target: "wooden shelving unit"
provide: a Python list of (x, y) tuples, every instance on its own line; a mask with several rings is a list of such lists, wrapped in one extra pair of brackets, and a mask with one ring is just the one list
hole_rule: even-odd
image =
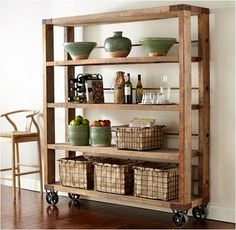
[[(174, 217), (184, 217), (186, 211), (191, 208), (195, 208), (195, 211), (204, 211), (203, 205), (207, 205), (209, 201), (209, 121), (210, 117), (209, 68), (209, 9), (187, 5), (173, 5), (171, 6), (161, 7), (88, 15), (43, 20), (44, 68), (44, 114), (45, 174), (45, 188), (51, 191), (60, 191), (88, 196), (92, 196), (115, 200), (133, 202), (141, 204), (155, 205), (175, 210)], [(76, 151), (94, 154), (102, 154), (112, 156), (123, 156), (135, 158), (146, 158), (155, 160), (177, 161), (179, 164), (179, 199), (167, 202), (163, 201), (140, 198), (132, 196), (124, 196), (60, 186), (55, 180), (55, 150), (64, 150), (66, 156), (73, 155)], [(90, 109), (108, 109), (170, 111), (175, 111), (179, 113), (179, 149), (161, 149), (154, 151), (145, 151), (145, 152), (117, 150), (115, 146), (108, 147), (72, 146), (66, 143), (55, 143), (55, 108), (65, 108), (65, 131), (69, 122), (75, 117), (75, 108)], [(133, 64), (137, 65), (144, 64), (154, 64), (156, 63), (177, 63), (179, 66), (179, 104), (161, 105), (140, 105), (134, 104), (130, 105), (106, 104), (79, 104), (68, 102), (68, 85), (69, 79), (73, 77), (75, 73), (75, 66)], [(127, 22), (166, 19), (168, 18), (178, 18), (179, 26), (179, 53), (178, 57), (174, 56), (150, 57), (105, 58), (95, 59), (89, 59), (77, 61), (72, 61), (66, 51), (64, 60), (60, 61), (54, 60), (54, 26), (64, 27), (64, 42), (74, 42), (74, 27)], [(64, 69), (65, 101), (60, 103), (54, 101), (54, 68), (63, 67)], [(199, 99), (198, 104), (192, 105), (191, 70), (192, 62), (198, 62), (198, 67), (199, 83), (198, 87)], [(191, 57), (191, 16), (197, 16), (198, 20), (198, 57)], [(192, 157), (198, 157), (198, 197), (192, 197), (191, 185)], [(198, 149), (192, 151), (192, 110), (198, 110)], [(65, 138), (67, 141), (67, 131)]]

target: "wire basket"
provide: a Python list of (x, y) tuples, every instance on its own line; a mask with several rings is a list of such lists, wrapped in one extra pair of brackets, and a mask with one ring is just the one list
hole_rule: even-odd
[(94, 189), (98, 191), (119, 194), (129, 194), (133, 193), (133, 167), (136, 163), (134, 161), (126, 160), (115, 159), (109, 158), (105, 158), (107, 159), (101, 159), (98, 161), (94, 162)]
[(142, 164), (134, 167), (134, 196), (141, 197), (153, 199), (158, 199), (166, 201), (178, 198), (179, 184), (178, 164), (164, 163), (160, 163), (146, 162)]
[(120, 149), (142, 150), (148, 150), (160, 148), (162, 143), (163, 138), (162, 129), (164, 126), (147, 127), (143, 128), (135, 127), (122, 126), (118, 126), (116, 129), (116, 135), (117, 139), (116, 140), (117, 148)]
[(61, 185), (65, 186), (74, 187), (85, 189), (93, 189), (93, 184), (94, 166), (90, 158), (89, 158), (82, 156), (77, 156), (75, 157), (71, 157), (59, 159), (59, 171), (60, 181)]

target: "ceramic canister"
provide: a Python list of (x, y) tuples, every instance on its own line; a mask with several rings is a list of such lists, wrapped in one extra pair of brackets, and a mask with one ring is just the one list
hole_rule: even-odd
[(68, 138), (70, 145), (78, 146), (82, 146), (89, 145), (89, 126), (70, 126), (69, 124), (68, 129)]
[(128, 38), (122, 36), (123, 31), (116, 31), (114, 32), (113, 33), (113, 37), (110, 37), (106, 39), (104, 44), (105, 50), (105, 51), (109, 53), (111, 57), (127, 57), (130, 52), (132, 45), (131, 40)]
[(111, 127), (109, 126), (105, 127), (105, 126), (103, 127), (90, 127), (90, 141), (92, 146), (110, 146), (111, 144)]

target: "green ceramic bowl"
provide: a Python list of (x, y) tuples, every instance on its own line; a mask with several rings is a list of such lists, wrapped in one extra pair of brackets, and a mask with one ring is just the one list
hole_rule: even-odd
[(69, 43), (64, 43), (64, 47), (67, 52), (69, 53), (73, 60), (89, 59), (88, 58), (91, 52), (95, 47), (98, 44), (95, 42), (67, 42)]
[(176, 43), (176, 39), (174, 38), (170, 38), (152, 37), (141, 38), (140, 41), (141, 44), (145, 49), (148, 52), (149, 56), (161, 56), (166, 55), (170, 48)]

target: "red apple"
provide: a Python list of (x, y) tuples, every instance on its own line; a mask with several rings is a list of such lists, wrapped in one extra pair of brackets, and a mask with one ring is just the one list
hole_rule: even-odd
[(110, 120), (105, 120), (106, 124), (106, 126), (110, 126), (111, 124)]
[(94, 121), (93, 121), (91, 126), (98, 127), (96, 126), (100, 126), (100, 122), (96, 120)]
[(104, 127), (105, 126), (107, 126), (107, 124), (105, 120), (101, 121), (100, 120), (100, 125)]

